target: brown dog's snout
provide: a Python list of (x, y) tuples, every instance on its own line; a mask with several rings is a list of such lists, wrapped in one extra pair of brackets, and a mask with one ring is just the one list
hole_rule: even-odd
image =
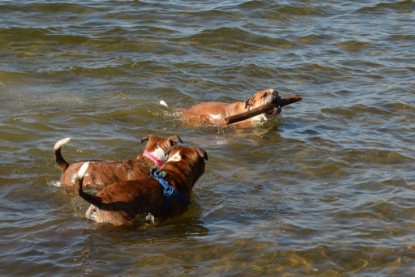
[(278, 98), (279, 97), (280, 97), (276, 89), (273, 89), (272, 93), (274, 97)]
[(277, 102), (281, 100), (281, 97), (279, 95), (277, 90), (276, 89), (272, 89), (272, 95), (271, 93), (272, 97), (272, 101), (271, 101), (272, 103)]

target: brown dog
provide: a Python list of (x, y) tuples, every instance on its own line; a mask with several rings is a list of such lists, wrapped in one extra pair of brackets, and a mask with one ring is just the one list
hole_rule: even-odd
[[(157, 180), (151, 177), (141, 178), (142, 179), (114, 183), (101, 191), (96, 196), (85, 192), (82, 185), (82, 180), (85, 173), (88, 169), (88, 165), (84, 164), (78, 172), (76, 180), (79, 191), (79, 195), (85, 200), (92, 204), (86, 212), (85, 217), (99, 223), (108, 223), (117, 226), (134, 226), (140, 224), (140, 215), (145, 215), (149, 213), (156, 217), (164, 217), (177, 215), (185, 211), (189, 202), (191, 191), (195, 183), (204, 172), (205, 166), (205, 162), (208, 158), (207, 154), (203, 149), (191, 147), (179, 146), (173, 146), (168, 153), (168, 158), (165, 164), (161, 166), (158, 172), (166, 175)], [(166, 197), (164, 193), (166, 182), (168, 186), (174, 188), (175, 193), (172, 193), (173, 198)]]
[[(165, 138), (161, 138), (157, 136), (151, 135), (142, 139), (141, 142), (147, 142), (143, 154), (137, 156), (137, 160), (105, 161), (90, 161), (88, 170), (84, 177), (83, 186), (100, 190), (109, 185), (115, 182), (137, 179), (147, 177), (151, 168), (156, 166), (160, 166), (165, 163), (167, 150), (171, 147), (182, 141), (179, 136), (172, 136)], [(70, 164), (61, 156), (61, 149), (66, 143), (70, 141), (70, 137), (57, 142), (54, 147), (54, 152), (55, 160), (62, 172), (61, 185), (68, 192), (75, 192), (76, 188), (74, 187), (76, 175), (80, 168), (85, 162), (77, 162)]]
[[(271, 88), (271, 89), (262, 90), (257, 92), (244, 102), (242, 101), (232, 103), (214, 102), (207, 102), (198, 104), (190, 108), (182, 109), (180, 115), (184, 122), (192, 126), (208, 126), (210, 125), (222, 127), (226, 126), (225, 118), (231, 116), (243, 113), (255, 108), (271, 103), (277, 100), (279, 96), (276, 90)], [(229, 126), (237, 128), (243, 128), (259, 126), (276, 117), (281, 112), (281, 108), (275, 108), (269, 112), (261, 114), (233, 124)], [(168, 105), (163, 101), (159, 102), (166, 107)]]

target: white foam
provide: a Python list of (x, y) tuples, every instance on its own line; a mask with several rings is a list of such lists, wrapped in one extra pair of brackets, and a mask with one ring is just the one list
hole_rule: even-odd
[(168, 105), (164, 100), (160, 100), (160, 105), (165, 106), (163, 107), (168, 107)]
[(55, 181), (50, 181), (46, 183), (50, 186), (57, 187), (61, 187), (61, 181), (59, 180), (53, 180)]

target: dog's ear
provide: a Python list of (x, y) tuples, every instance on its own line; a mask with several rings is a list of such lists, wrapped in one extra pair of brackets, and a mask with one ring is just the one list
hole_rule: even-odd
[(245, 101), (245, 109), (247, 109), (252, 106), (253, 106), (253, 97), (250, 98)]
[(168, 141), (170, 142), (171, 146), (175, 146), (176, 145), (180, 142), (180, 143), (184, 143), (183, 142), (179, 136), (177, 135), (172, 136), (168, 137)]
[(157, 146), (164, 150), (165, 152), (170, 148), (177, 145), (179, 142), (182, 143), (183, 143), (180, 137), (176, 135), (168, 137), (165, 139), (160, 140), (157, 142)]
[(150, 136), (146, 136), (146, 137), (141, 138), (141, 143), (147, 142), (150, 138)]
[(208, 155), (206, 151), (204, 149), (200, 148), (196, 148), (198, 153), (200, 157), (205, 158), (203, 159), (208, 160)]

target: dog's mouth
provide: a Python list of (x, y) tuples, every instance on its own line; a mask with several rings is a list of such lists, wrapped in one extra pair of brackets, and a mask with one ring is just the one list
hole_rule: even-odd
[(281, 108), (279, 107), (274, 107), (273, 109), (263, 114), (265, 115), (267, 119), (277, 116), (281, 111)]

